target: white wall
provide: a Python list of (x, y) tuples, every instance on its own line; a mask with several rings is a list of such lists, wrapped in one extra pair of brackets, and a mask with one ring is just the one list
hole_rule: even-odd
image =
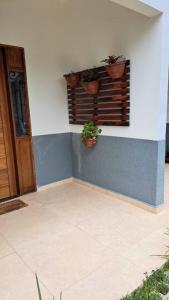
[[(25, 46), (26, 55), (33, 134), (36, 135), (69, 131), (67, 109), (66, 85), (62, 75), (72, 70), (76, 71), (96, 65), (100, 65), (100, 60), (113, 53), (118, 54), (123, 54), (131, 60), (131, 124), (130, 128), (114, 127), (103, 127), (103, 134), (108, 135), (156, 140), (163, 138), (164, 134), (161, 129), (158, 121), (161, 92), (159, 85), (161, 70), (162, 18), (158, 17), (151, 19), (106, 0), (28, 0), (6, 0), (0, 2), (0, 42), (10, 44)], [(81, 131), (81, 126), (70, 126), (70, 130), (76, 132)]]
[[(169, 88), (168, 89), (168, 95), (167, 108), (167, 119), (166, 123), (169, 123)], [(169, 87), (169, 83), (168, 82), (168, 87)]]
[[(22, 46), (25, 48), (30, 104), (33, 135), (49, 134), (69, 131), (67, 108), (66, 92), (64, 79), (62, 77), (65, 71), (67, 71), (66, 64), (61, 58), (63, 49), (65, 49), (65, 42), (62, 46), (62, 36), (63, 32), (60, 33), (60, 27), (62, 27), (61, 20), (59, 16), (60, 11), (60, 7), (56, 8), (55, 3), (58, 1), (24, 0), (6, 0), (4, 1), (0, 1), (0, 42), (3, 43)], [(59, 18), (59, 22), (55, 21)]]

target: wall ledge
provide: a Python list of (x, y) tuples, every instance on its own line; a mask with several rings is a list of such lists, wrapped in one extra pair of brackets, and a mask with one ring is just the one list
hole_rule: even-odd
[(157, 4), (156, 6), (154, 2), (153, 4), (153, 1), (137, 0), (109, 0), (119, 5), (134, 11), (143, 15), (147, 17), (151, 18), (160, 14), (163, 12), (162, 5), (159, 5), (162, 7), (158, 8), (160, 7), (157, 8)]
[(73, 178), (73, 182), (83, 185), (103, 194), (111, 197), (115, 200), (117, 199), (123, 202), (128, 203), (142, 209), (155, 214), (161, 213), (164, 209), (165, 208), (165, 204), (162, 204), (156, 207), (142, 202), (134, 198), (129, 197), (116, 192), (111, 191), (107, 189), (102, 188), (98, 186), (87, 182), (76, 178)]
[(49, 184), (38, 187), (37, 186), (37, 191), (42, 191), (52, 188), (62, 185), (73, 182), (74, 179), (71, 177), (66, 179), (65, 179), (50, 183)]
[(138, 200), (121, 194), (116, 192), (111, 191), (107, 189), (102, 188), (98, 186), (82, 180), (78, 179), (74, 177), (71, 177), (66, 179), (55, 182), (39, 187), (38, 188), (38, 192), (43, 191), (52, 188), (62, 185), (74, 182), (75, 183), (85, 186), (91, 189), (101, 193), (108, 196), (112, 198), (116, 201), (116, 199), (122, 202), (124, 202), (132, 205), (152, 213), (157, 214), (161, 213), (165, 208), (165, 204), (162, 204), (156, 207), (150, 205), (142, 202)]

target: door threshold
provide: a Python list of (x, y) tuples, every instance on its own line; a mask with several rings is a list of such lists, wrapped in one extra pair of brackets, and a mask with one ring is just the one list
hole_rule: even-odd
[(13, 200), (17, 199), (19, 196), (17, 195), (14, 196), (1, 199), (0, 200), (0, 204)]

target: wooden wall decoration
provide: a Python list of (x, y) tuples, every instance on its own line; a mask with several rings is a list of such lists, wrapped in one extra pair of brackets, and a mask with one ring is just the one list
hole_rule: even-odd
[[(92, 120), (97, 125), (124, 126), (129, 126), (130, 100), (130, 62), (128, 59), (126, 62), (124, 74), (122, 78), (113, 80), (106, 72), (105, 66), (94, 68), (98, 72), (99, 78), (99, 82), (100, 86), (99, 93), (94, 97), (87, 94), (84, 88), (80, 84), (76, 88), (72, 88), (67, 85), (68, 102), (69, 120), (69, 124), (79, 124), (83, 125), (86, 120)], [(83, 71), (78, 73), (81, 75)]]

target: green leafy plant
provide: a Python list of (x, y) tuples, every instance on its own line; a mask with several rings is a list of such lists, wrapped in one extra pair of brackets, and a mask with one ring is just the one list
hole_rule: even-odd
[(128, 295), (120, 300), (162, 300), (162, 298), (159, 294), (152, 292), (146, 292), (146, 293), (141, 290), (142, 289), (138, 289), (131, 294), (133, 295)]
[(39, 281), (37, 275), (38, 274), (35, 274), (37, 287), (38, 292), (39, 300), (42, 300), (42, 297), (40, 288)]
[[(158, 256), (162, 258), (167, 260), (168, 264), (169, 262), (169, 245), (166, 246), (167, 249), (165, 253), (164, 254), (154, 255), (152, 256)], [(165, 235), (169, 235), (169, 228), (167, 228), (167, 230), (165, 234)]]
[(149, 277), (147, 273), (145, 273), (146, 276), (141, 286), (139, 287), (129, 295), (125, 296), (120, 300), (160, 300), (162, 299), (162, 295), (166, 295), (169, 291), (169, 278), (166, 272), (169, 271), (169, 259), (163, 266), (162, 268), (154, 271), (154, 269)]
[(83, 131), (82, 131), (81, 135), (82, 141), (89, 139), (94, 139), (96, 140), (98, 135), (101, 134), (102, 130), (97, 127), (93, 122), (94, 121), (86, 121), (84, 125)]
[(97, 81), (99, 78), (97, 71), (94, 69), (89, 69), (91, 70), (87, 70), (82, 73), (82, 77), (81, 79), (82, 85), (86, 85), (91, 82), (93, 81)]
[[(37, 287), (39, 300), (43, 300), (42, 297), (42, 296), (39, 283), (38, 277), (36, 273), (35, 274), (35, 275)], [(60, 294), (60, 300), (62, 300), (62, 291)], [(54, 296), (53, 299), (54, 300)]]
[(122, 62), (126, 61), (126, 58), (122, 55), (118, 56), (112, 55), (111, 56), (107, 56), (109, 57), (105, 59), (100, 62), (104, 62), (108, 64), (113, 64)]

